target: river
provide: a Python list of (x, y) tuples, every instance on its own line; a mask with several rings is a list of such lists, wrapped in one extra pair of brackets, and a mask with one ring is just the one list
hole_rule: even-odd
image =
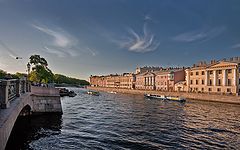
[(150, 100), (146, 99), (141, 95), (100, 93), (100, 96), (86, 95), (86, 89), (72, 88), (78, 95), (73, 98), (66, 97), (62, 98), (63, 116), (55, 115), (33, 116), (25, 118), (19, 118), (13, 130), (6, 149), (26, 149), (41, 150), (50, 149), (54, 150), (71, 149), (120, 149), (118, 150), (134, 149), (138, 150), (143, 149), (235, 149), (240, 149), (240, 105), (209, 102), (195, 101), (190, 100), (183, 104), (175, 102), (156, 100)]

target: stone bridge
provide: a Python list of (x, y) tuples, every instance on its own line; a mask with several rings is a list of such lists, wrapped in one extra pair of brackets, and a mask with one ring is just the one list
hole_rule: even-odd
[(18, 116), (22, 116), (34, 114), (51, 113), (62, 113), (62, 109), (61, 104), (60, 97), (58, 89), (53, 88), (41, 87), (32, 86), (25, 80), (0, 80), (0, 136), (0, 150), (4, 150), (11, 132), (16, 120), (17, 120)]

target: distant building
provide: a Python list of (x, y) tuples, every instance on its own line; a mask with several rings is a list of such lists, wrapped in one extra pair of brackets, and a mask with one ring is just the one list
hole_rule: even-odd
[(146, 90), (150, 90), (169, 91), (175, 91), (175, 84), (180, 81), (184, 81), (185, 76), (185, 72), (184, 69), (179, 69), (173, 68), (172, 70), (168, 68), (167, 69), (163, 69), (159, 71), (149, 71), (139, 74), (136, 75), (136, 89)]
[(210, 93), (227, 94), (231, 94), (238, 95), (240, 92), (240, 57), (235, 57), (228, 59), (223, 59), (219, 61), (213, 60), (208, 64), (204, 61), (198, 63), (187, 69), (183, 68), (176, 68), (168, 67), (170, 68), (154, 67), (141, 67), (136, 69), (136, 74), (130, 73), (124, 73), (121, 75), (115, 74), (117, 75), (97, 76), (91, 76), (90, 79), (91, 86), (102, 87), (120, 88), (131, 89), (147, 90), (170, 91), (175, 91)]
[(141, 90), (155, 90), (156, 86), (155, 88), (155, 78), (156, 74), (152, 71), (153, 72), (148, 71), (146, 72), (137, 74), (136, 77), (136, 83), (135, 88)]
[(236, 57), (234, 58), (230, 58), (229, 60), (223, 59), (225, 60), (218, 61), (212, 60), (210, 64), (202, 63), (194, 66), (186, 70), (186, 91), (191, 92), (211, 93), (228, 94), (234, 94), (238, 95), (240, 86), (239, 83), (240, 60), (240, 57)]
[(185, 72), (184, 68), (182, 69), (165, 70), (156, 72), (156, 77), (155, 82), (156, 86), (156, 90), (163, 91), (177, 91), (177, 89), (175, 89), (175, 84), (181, 81), (184, 81), (185, 79)]
[(143, 67), (138, 67), (136, 68), (136, 72), (135, 73), (137, 74), (144, 73), (148, 71), (150, 72), (154, 71), (158, 71), (162, 69), (162, 67), (150, 67), (147, 66)]

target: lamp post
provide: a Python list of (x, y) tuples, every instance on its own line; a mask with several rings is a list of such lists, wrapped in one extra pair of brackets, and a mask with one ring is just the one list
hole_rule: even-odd
[(28, 61), (27, 68), (27, 81), (25, 81), (29, 84), (27, 84), (28, 86), (27, 90), (28, 88), (28, 93), (30, 90), (30, 86), (28, 80), (29, 82), (29, 78), (30, 68), (31, 66), (29, 62)]

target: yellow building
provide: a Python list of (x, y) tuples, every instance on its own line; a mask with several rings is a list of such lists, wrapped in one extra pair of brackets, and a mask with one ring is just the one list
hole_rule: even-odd
[(186, 70), (186, 87), (187, 85), (186, 91), (191, 92), (211, 93), (226, 94), (231, 94), (238, 95), (239, 92), (240, 94), (239, 87), (239, 66), (240, 59), (235, 59), (235, 61), (225, 61), (227, 60), (215, 62), (217, 61), (211, 61), (211, 64), (201, 63), (191, 68)]

